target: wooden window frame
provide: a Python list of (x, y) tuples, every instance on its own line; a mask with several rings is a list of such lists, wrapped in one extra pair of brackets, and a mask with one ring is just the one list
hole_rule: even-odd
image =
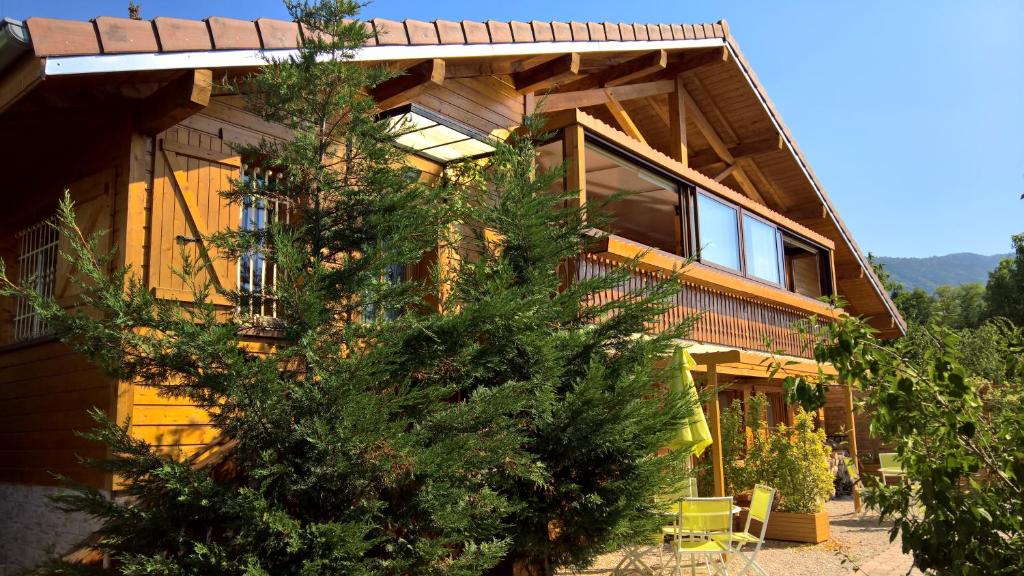
[[(639, 155), (583, 128), (583, 142), (577, 154), (585, 154), (587, 145), (594, 145), (603, 150), (675, 184), (679, 193), (677, 219), (682, 231), (681, 257), (693, 257), (702, 265), (787, 292), (794, 292), (787, 287), (784, 265), (783, 237), (788, 236), (818, 250), (822, 264), (819, 279), (823, 294), (830, 295), (834, 293), (834, 287), (831, 281), (831, 250), (763, 216), (667, 170), (663, 169)], [(736, 226), (737, 224), (740, 269), (738, 270), (700, 258), (696, 251), (700, 244), (698, 195), (704, 195), (737, 211)], [(775, 232), (780, 281), (778, 283), (748, 274), (745, 250), (745, 230), (743, 219), (747, 215), (772, 227)], [(559, 136), (565, 138), (564, 131), (582, 128), (574, 123), (559, 131)], [(580, 186), (581, 196), (586, 199), (585, 172)]]

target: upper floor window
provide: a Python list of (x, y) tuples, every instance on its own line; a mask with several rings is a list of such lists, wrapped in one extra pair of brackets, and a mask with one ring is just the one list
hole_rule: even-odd
[(740, 272), (741, 266), (739, 244), (738, 210), (731, 206), (702, 193), (698, 193), (697, 198), (699, 247), (701, 261), (713, 263)]
[[(58, 255), (59, 232), (52, 224), (52, 220), (47, 219), (18, 232), (16, 236), (18, 247), (17, 261), (19, 282), (22, 286), (29, 285), (35, 293), (45, 298), (53, 297), (54, 293)], [(14, 341), (22, 341), (46, 335), (50, 330), (29, 301), (23, 298), (18, 298), (15, 306), (14, 325)]]
[[(240, 311), (243, 315), (276, 319), (279, 313), (276, 291), (278, 279), (277, 264), (267, 259), (269, 248), (267, 236), (259, 236), (256, 247), (240, 256), (238, 266), (238, 289), (241, 294)], [(245, 196), (241, 205), (240, 228), (245, 231), (256, 232), (265, 232), (275, 222), (288, 222), (289, 215), (285, 202), (268, 199), (262, 194), (271, 178), (275, 177), (271, 171), (244, 165), (241, 180), (252, 190), (252, 194)]]
[(748, 275), (776, 284), (781, 284), (779, 234), (775, 227), (748, 214), (743, 215), (744, 258)]

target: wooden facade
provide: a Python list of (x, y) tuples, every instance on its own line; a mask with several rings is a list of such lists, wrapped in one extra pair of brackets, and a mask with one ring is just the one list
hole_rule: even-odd
[[(767, 379), (768, 352), (805, 360), (792, 370), (811, 372), (806, 341), (791, 325), (809, 315), (827, 321), (838, 313), (813, 297), (833, 292), (850, 302), (849, 312), (868, 315), (885, 334), (898, 335), (903, 324), (823, 192), (722, 23), (701, 26), (532, 23), (377, 22), (377, 33), (360, 58), (371, 65), (385, 60), (408, 71), (407, 77), (379, 87), (374, 95), (391, 106), (412, 102), (481, 133), (499, 137), (519, 127), (525, 114), (541, 110), (560, 136), (556, 154), (570, 162), (565, 187), (580, 190), (581, 204), (598, 191), (586, 164), (587, 145), (595, 140), (689, 194), (706, 194), (777, 232), (780, 277), (774, 284), (703, 262), (688, 235), (682, 200), (652, 195), (649, 204), (623, 211), (620, 228), (577, 262), (575, 275), (586, 278), (643, 252), (643, 263), (631, 282), (643, 283), (681, 269), (686, 285), (660, 323), (671, 324), (699, 311), (703, 314), (691, 335), (706, 384), (725, 387), (742, 379)], [(252, 70), (251, 60), (210, 59), (218, 50), (219, 27), (208, 21), (209, 45), (176, 32), (163, 20), (147, 31), (110, 18), (99, 24), (30, 19), (33, 44), (0, 83), (0, 128), (5, 156), (25, 168), (15, 178), (17, 208), (1, 218), (0, 251), (6, 261), (18, 260), (17, 232), (49, 216), (65, 186), (78, 203), (79, 221), (88, 230), (108, 229), (121, 265), (130, 265), (157, 297), (188, 301), (189, 291), (170, 270), (180, 264), (180, 249), (212, 262), (207, 279), (230, 290), (239, 282), (239, 264), (204, 250), (203, 236), (239, 225), (239, 209), (219, 196), (247, 167), (232, 145), (289, 136), (289, 131), (246, 111), (243, 99), (212, 89), (224, 76)], [(83, 410), (95, 406), (121, 422), (131, 418), (132, 433), (180, 458), (192, 454), (216, 437), (204, 413), (180, 399), (162, 397), (143, 383), (115, 382), (42, 333), (26, 340), (13, 333), (14, 301), (0, 303), (0, 482), (44, 484), (53, 482), (47, 471), (70, 473), (101, 487), (113, 488), (113, 482), (77, 467), (75, 457), (102, 455), (102, 449), (75, 438), (70, 431), (90, 425)], [(274, 21), (258, 20), (233, 50), (289, 50), (299, 33), (293, 23), (276, 23), (295, 34), (268, 35)], [(73, 305), (75, 292), (66, 268), (57, 267), (57, 296)], [(139, 49), (118, 50), (109, 29), (119, 27)], [(155, 64), (126, 64), (139, 51), (166, 57)], [(665, 242), (637, 241), (646, 221)], [(782, 237), (813, 251), (790, 257)], [(428, 172), (441, 169), (420, 159), (410, 162)], [(599, 298), (614, 298), (631, 289), (628, 284)], [(195, 57), (185, 66), (173, 58), (191, 52)], [(272, 340), (252, 340), (253, 348), (272, 345)], [(558, 42), (572, 42), (573, 52), (561, 48)], [(715, 420), (718, 399), (708, 409)]]

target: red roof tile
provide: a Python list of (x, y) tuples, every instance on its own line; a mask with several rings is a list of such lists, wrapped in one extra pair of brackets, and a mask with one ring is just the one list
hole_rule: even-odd
[[(26, 22), (37, 57), (141, 52), (145, 53), (245, 49), (289, 49), (297, 47), (302, 38), (310, 38), (317, 34), (293, 22), (264, 18), (251, 21), (212, 16), (205, 21), (158, 17), (150, 21), (108, 17), (99, 17), (89, 22), (32, 17)], [(512, 21), (508, 22), (492, 20), (485, 22), (440, 20), (433, 22), (410, 20), (401, 21), (376, 18), (365, 24), (372, 33), (367, 45), (419, 45), (552, 42), (675, 40), (728, 36), (728, 28), (720, 24), (689, 25), (681, 24), (626, 24), (587, 22)]]
[(211, 17), (206, 20), (215, 49), (257, 49), (262, 48), (259, 35), (254, 22), (224, 17)]
[(159, 49), (152, 22), (104, 16), (95, 19), (94, 23), (103, 53), (118, 53), (157, 52)]

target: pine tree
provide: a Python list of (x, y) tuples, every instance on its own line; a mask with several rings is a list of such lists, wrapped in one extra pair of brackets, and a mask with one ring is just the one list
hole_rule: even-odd
[[(222, 439), (197, 458), (169, 458), (103, 416), (89, 436), (110, 446), (112, 458), (92, 464), (117, 475), (127, 487), (115, 501), (85, 486), (58, 499), (62, 506), (103, 520), (97, 544), (119, 573), (172, 575), (405, 574), (549, 574), (559, 567), (588, 565), (598, 554), (647, 537), (660, 520), (652, 513), (653, 499), (682, 479), (681, 455), (661, 451), (690, 409), (661, 387), (658, 367), (688, 323), (657, 333), (649, 329), (680, 285), (675, 277), (640, 288), (619, 300), (599, 304), (593, 296), (622, 285), (635, 262), (586, 281), (573, 278), (574, 262), (586, 248), (600, 216), (593, 205), (587, 214), (553, 190), (564, 170), (539, 168), (535, 148), (540, 120), (532, 118), (485, 162), (451, 166), (442, 182), (428, 185), (411, 178), (393, 141), (399, 127), (380, 122), (366, 90), (390, 77), (388, 71), (351, 62), (368, 35), (351, 0), (287, 3), (293, 17), (311, 31), (297, 57), (272, 63), (237, 85), (248, 94), (252, 110), (295, 131), (288, 142), (265, 142), (240, 152), (280, 175), (260, 183), (240, 178), (228, 195), (234, 202), (287, 204), (295, 218), (262, 230), (235, 230), (205, 239), (227, 258), (257, 254), (276, 266), (278, 318), (270, 325), (212, 304), (213, 285), (201, 280), (204, 261), (185, 258), (179, 276), (194, 292), (194, 304), (156, 300), (130, 269), (109, 272), (113, 254), (98, 253), (98, 237), (82, 238), (69, 200), (61, 204), (61, 224), (82, 292), (80, 306), (68, 310), (4, 279), (3, 294), (29, 298), (61, 339), (119, 379), (156, 386), (206, 409)], [(439, 245), (460, 255), (461, 266), (446, 274), (436, 269), (431, 281), (394, 278), (393, 269), (419, 263)], [(254, 330), (274, 332), (272, 348), (255, 350), (245, 340)], [(47, 573), (85, 574), (97, 569), (55, 562)], [(244, 310), (261, 295), (236, 291), (223, 294)]]

